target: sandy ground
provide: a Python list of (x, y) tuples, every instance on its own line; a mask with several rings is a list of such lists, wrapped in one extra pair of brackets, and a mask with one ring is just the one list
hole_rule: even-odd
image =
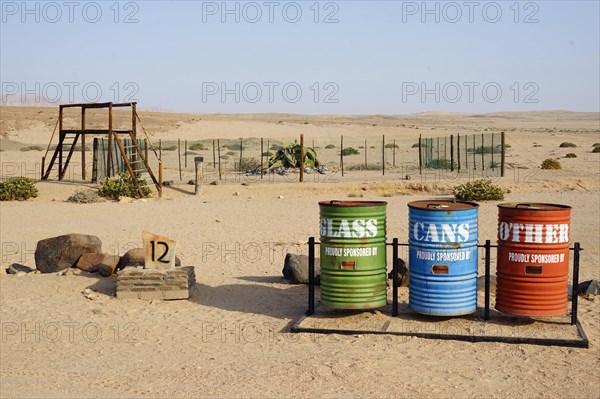
[[(600, 299), (580, 300), (580, 319), (590, 339), (590, 349), (431, 340), (402, 337), (364, 335), (350, 336), (289, 333), (289, 325), (306, 311), (307, 287), (286, 284), (280, 274), (286, 252), (307, 253), (306, 238), (318, 235), (318, 201), (360, 195), (365, 199), (388, 201), (388, 237), (407, 241), (407, 203), (418, 199), (447, 197), (456, 181), (433, 176), (405, 181), (398, 172), (384, 179), (378, 172), (356, 172), (330, 182), (253, 182), (242, 187), (243, 178), (215, 186), (205, 186), (202, 196), (192, 196), (193, 187), (179, 182), (175, 169), (167, 169), (165, 179), (177, 180), (175, 187), (165, 189), (164, 198), (80, 205), (63, 201), (76, 189), (94, 185), (76, 180), (39, 182), (40, 197), (29, 201), (0, 204), (0, 225), (2, 268), (15, 261), (34, 266), (33, 252), (39, 239), (73, 232), (93, 234), (102, 239), (104, 252), (121, 253), (140, 245), (142, 229), (168, 236), (178, 241), (178, 254), (185, 264), (196, 266), (197, 285), (190, 301), (151, 302), (114, 299), (115, 279), (76, 273), (72, 275), (0, 275), (0, 313), (2, 332), (0, 359), (0, 396), (5, 397), (499, 397), (598, 397), (600, 392)], [(483, 115), (428, 114), (398, 117), (372, 117), (259, 115), (252, 116), (153, 114), (141, 115), (156, 137), (190, 139), (221, 137), (293, 137), (301, 130), (309, 137), (346, 134), (376, 138), (382, 132), (373, 123), (399, 139), (413, 142), (424, 129), (437, 128), (430, 134), (445, 135), (449, 132), (507, 130), (512, 160), (540, 163), (546, 157), (577, 153), (576, 159), (562, 159), (563, 171), (515, 170), (496, 182), (508, 190), (507, 201), (550, 202), (573, 206), (571, 240), (582, 244), (581, 280), (600, 278), (600, 154), (591, 154), (592, 143), (600, 142), (599, 115), (552, 112), (540, 113)], [(36, 168), (41, 152), (18, 150), (29, 144), (46, 145), (53, 126), (54, 109), (2, 108), (2, 177)], [(480, 208), (480, 240), (496, 239), (497, 202), (484, 202)], [(100, 294), (94, 301), (84, 298), (81, 291), (89, 287)], [(576, 148), (558, 149), (562, 140), (578, 144)], [(192, 174), (188, 168), (184, 181)]]

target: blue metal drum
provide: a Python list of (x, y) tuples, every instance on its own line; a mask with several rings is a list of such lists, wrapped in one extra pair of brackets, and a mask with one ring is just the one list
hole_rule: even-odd
[(413, 201), (408, 204), (409, 210), (409, 307), (417, 312), (430, 315), (451, 316), (473, 313), (477, 306), (477, 276), (478, 204), (469, 202), (438, 200)]

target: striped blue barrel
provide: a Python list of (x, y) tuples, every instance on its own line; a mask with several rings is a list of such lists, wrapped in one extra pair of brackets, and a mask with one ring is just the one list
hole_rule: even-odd
[(441, 316), (453, 316), (473, 313), (477, 306), (477, 270), (478, 204), (460, 201), (426, 200), (408, 203), (409, 209), (409, 307), (418, 313)]

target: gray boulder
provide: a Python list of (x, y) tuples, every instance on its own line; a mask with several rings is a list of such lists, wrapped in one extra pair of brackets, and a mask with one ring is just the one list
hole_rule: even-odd
[(579, 295), (599, 295), (600, 293), (600, 287), (598, 281), (599, 280), (588, 280), (578, 284), (577, 291)]
[(38, 241), (35, 253), (35, 261), (37, 269), (43, 273), (51, 273), (60, 271), (74, 266), (81, 255), (87, 253), (100, 253), (102, 244), (99, 238), (94, 236), (81, 234), (69, 234)]
[[(144, 248), (134, 248), (127, 251), (121, 258), (117, 266), (118, 271), (126, 267), (135, 266), (145, 266), (145, 255)], [(175, 255), (175, 266), (181, 266), (181, 261), (179, 257)]]
[[(308, 263), (309, 258), (305, 255), (298, 255), (287, 253), (285, 258), (284, 265), (282, 272), (285, 279), (292, 284), (308, 284), (309, 280), (308, 275)], [(316, 284), (319, 284), (320, 280), (320, 262), (319, 258), (315, 258), (315, 276)]]

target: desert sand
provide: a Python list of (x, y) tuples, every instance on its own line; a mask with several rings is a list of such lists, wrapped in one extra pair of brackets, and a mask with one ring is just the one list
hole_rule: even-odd
[[(280, 274), (286, 252), (307, 253), (306, 239), (318, 235), (319, 200), (356, 198), (387, 201), (388, 240), (395, 237), (407, 242), (407, 203), (418, 199), (449, 198), (453, 186), (474, 177), (447, 178), (434, 173), (405, 180), (406, 171), (399, 168), (386, 173), (354, 171), (316, 182), (312, 176), (303, 183), (227, 174), (227, 180), (216, 186), (205, 185), (201, 196), (193, 196), (193, 186), (185, 184), (194, 175), (191, 161), (180, 182), (174, 152), (165, 155), (165, 180), (174, 180), (174, 187), (165, 187), (163, 198), (82, 204), (64, 202), (77, 188), (98, 186), (82, 181), (77, 168), (59, 183), (54, 172), (50, 180), (38, 183), (40, 197), (23, 202), (3, 202), (0, 206), (0, 230), (3, 273), (0, 277), (0, 316), (2, 327), (0, 358), (0, 397), (506, 397), (597, 398), (600, 391), (600, 298), (580, 299), (579, 318), (590, 340), (590, 349), (492, 343), (475, 343), (390, 336), (294, 334), (288, 329), (306, 310), (307, 286), (287, 284)], [(407, 150), (420, 136), (445, 136), (458, 133), (507, 132), (507, 162), (514, 164), (504, 177), (493, 180), (508, 191), (505, 201), (549, 202), (572, 205), (571, 240), (582, 244), (581, 281), (600, 278), (600, 154), (590, 152), (594, 143), (600, 142), (600, 115), (559, 111), (476, 115), (431, 113), (403, 116), (204, 115), (140, 112), (143, 122), (153, 141), (259, 138), (289, 142), (304, 132), (306, 139), (336, 142), (341, 134), (356, 140), (396, 139), (405, 158), (414, 160), (414, 151)], [(185, 265), (194, 265), (198, 282), (191, 300), (165, 301), (120, 300), (114, 297), (116, 278), (76, 272), (65, 276), (50, 274), (5, 275), (3, 270), (14, 261), (34, 267), (34, 253), (37, 240), (73, 232), (96, 235), (103, 241), (103, 251), (122, 255), (128, 248), (141, 246), (141, 230), (158, 233), (179, 241), (177, 252)], [(2, 178), (23, 174), (39, 178), (39, 164), (43, 151), (20, 149), (37, 144), (45, 149), (56, 120), (56, 108), (2, 107), (0, 124)], [(496, 239), (498, 200), (480, 203), (480, 241)], [(539, 165), (546, 157), (561, 158), (562, 171), (539, 170)], [(88, 287), (99, 293), (93, 300), (86, 299), (81, 292)], [(88, 117), (91, 124), (102, 124), (101, 114)], [(563, 141), (576, 143), (576, 148), (558, 148)], [(562, 158), (572, 151), (578, 158)]]

